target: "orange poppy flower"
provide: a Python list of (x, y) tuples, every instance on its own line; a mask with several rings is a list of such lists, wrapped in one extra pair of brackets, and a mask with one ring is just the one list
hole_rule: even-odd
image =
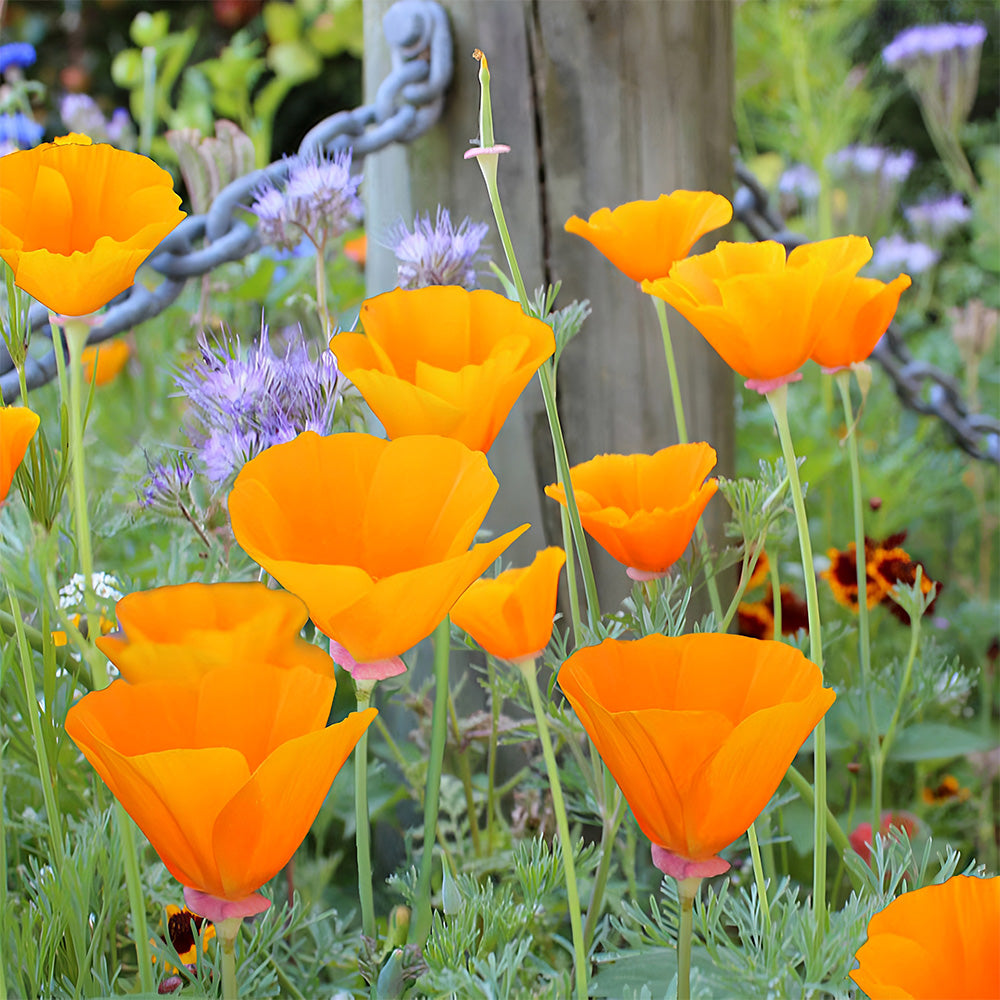
[(102, 386), (110, 382), (123, 370), (133, 352), (128, 342), (122, 339), (116, 339), (101, 344), (88, 346), (82, 352), (81, 359), (84, 369), (84, 378), (87, 383), (94, 383), (98, 386)]
[(347, 651), (355, 664), (394, 659), (427, 636), (443, 620), (461, 593), (526, 529), (527, 525), (469, 549), (499, 486), (484, 456), (449, 438), (411, 435), (391, 442), (365, 434), (345, 433), (324, 437), (308, 431), (287, 444), (276, 445), (244, 465), (228, 498), (234, 535), (245, 551), (289, 590), (304, 600), (317, 627)]
[(732, 205), (725, 197), (711, 192), (678, 190), (670, 194), (663, 194), (654, 200), (639, 200), (626, 203), (613, 210), (601, 207), (585, 221), (574, 215), (565, 223), (565, 230), (589, 241), (621, 271), (637, 282), (667, 276), (673, 264), (687, 255), (692, 247), (704, 234), (729, 223), (733, 213)]
[(482, 578), (473, 583), (452, 608), (451, 619), (489, 653), (502, 659), (513, 661), (536, 658), (549, 642), (555, 613), (559, 574), (565, 562), (565, 552), (559, 547), (549, 547), (537, 553), (530, 567), (509, 569), (493, 579)]
[(873, 1000), (996, 1000), (1000, 995), (1000, 877), (985, 878), (957, 875), (944, 882), (904, 893), (870, 919), (867, 942), (856, 952), (859, 968), (849, 973), (852, 979)]
[(656, 633), (634, 641), (609, 639), (576, 652), (563, 663), (558, 682), (629, 803), (643, 832), (653, 843), (658, 866), (676, 876), (719, 874), (730, 866), (715, 855), (744, 832), (768, 802), (803, 742), (836, 698), (832, 690), (823, 688), (821, 671), (792, 646), (731, 635), (706, 633), (670, 638)]
[(15, 474), (23, 459), (28, 446), (38, 428), (40, 421), (39, 416), (26, 407), (8, 407), (0, 406), (0, 504), (4, 501), (8, 494)]
[(333, 660), (321, 649), (299, 637), (309, 613), (301, 600), (288, 592), (268, 589), (263, 583), (190, 583), (131, 593), (120, 599), (115, 607), (120, 631), (98, 638), (95, 643), (126, 680), (134, 684), (166, 679), (195, 681), (206, 671), (237, 662), (264, 662), (281, 667), (303, 666), (330, 677), (334, 672)]
[(455, 286), (431, 286), (413, 290), (398, 289), (365, 301), (359, 319), (365, 333), (339, 333), (329, 343), (342, 372), (355, 384), (392, 439), (415, 434), (438, 434), (455, 439), (475, 450), (487, 452), (518, 397), (541, 364), (555, 352), (554, 334), (549, 326), (525, 314), (518, 304), (488, 290), (471, 291)]
[[(717, 480), (705, 478), (716, 463), (716, 451), (705, 442), (670, 446), (650, 455), (602, 455), (571, 468), (570, 473), (583, 528), (617, 560), (629, 568), (628, 575), (634, 579), (646, 579), (663, 575), (680, 557), (689, 543), (699, 517), (717, 489)], [(565, 506), (565, 490), (561, 483), (545, 487), (545, 494)]]
[(839, 313), (860, 269), (873, 254), (866, 238), (846, 236), (797, 247), (787, 257), (783, 245), (769, 241), (750, 244), (720, 243), (713, 251), (676, 262), (668, 277), (643, 282), (643, 290), (667, 301), (694, 325), (731, 368), (748, 380), (760, 383), (787, 381), (809, 358), (820, 337), (830, 326), (830, 319)]
[[(302, 667), (283, 669), (267, 664), (243, 662), (209, 671), (196, 681), (157, 681), (135, 686), (120, 680), (81, 699), (68, 713), (65, 729), (141, 829), (173, 876), (184, 886), (189, 907), (211, 920), (257, 912), (268, 904), (254, 893), (286, 864), (306, 834), (340, 768), (377, 713), (374, 709), (352, 714), (338, 725), (326, 726), (335, 688), (334, 680)], [(190, 889), (202, 905), (194, 905)]]
[(136, 270), (171, 230), (184, 218), (171, 176), (149, 158), (104, 144), (92, 144), (88, 136), (72, 134), (29, 150), (13, 152), (0, 159), (0, 255), (13, 269), (16, 284), (57, 314), (77, 316), (91, 313), (133, 284)]
[(365, 267), (367, 256), (367, 238), (364, 233), (359, 236), (345, 241), (343, 249), (344, 254), (362, 268)]

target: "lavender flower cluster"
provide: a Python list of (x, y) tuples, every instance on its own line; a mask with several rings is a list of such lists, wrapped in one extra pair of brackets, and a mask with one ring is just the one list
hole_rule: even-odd
[(322, 152), (300, 157), (291, 157), (285, 186), (281, 190), (269, 182), (256, 191), (251, 210), (259, 219), (258, 230), (264, 243), (288, 250), (296, 248), (306, 236), (317, 249), (324, 247), (329, 240), (346, 232), (360, 217), (362, 209), (357, 193), (362, 176), (351, 176), (351, 150), (328, 156)]
[(190, 414), (185, 428), (208, 478), (216, 483), (228, 480), (250, 459), (275, 444), (287, 442), (308, 429), (324, 435), (333, 432), (334, 411), (339, 397), (339, 374), (334, 357), (326, 351), (318, 361), (311, 358), (308, 348), (300, 339), (290, 344), (282, 357), (271, 349), (266, 325), (257, 342), (244, 354), (238, 337), (224, 337), (211, 344), (202, 337), (200, 343), (201, 361), (177, 376), (176, 385), (190, 403)]
[(931, 25), (917, 25), (904, 30), (883, 49), (883, 58), (887, 65), (900, 68), (913, 61), (947, 52), (975, 49), (982, 46), (987, 34), (986, 29), (981, 23), (955, 24), (940, 23)]
[(916, 238), (933, 245), (942, 245), (951, 235), (971, 221), (972, 211), (964, 202), (960, 194), (954, 193), (946, 197), (921, 202), (904, 209), (904, 215)]
[(457, 285), (471, 290), (477, 283), (477, 268), (486, 257), (480, 246), (489, 229), (486, 223), (474, 223), (467, 217), (456, 227), (452, 224), (449, 211), (439, 206), (433, 224), (429, 214), (416, 217), (412, 231), (401, 220), (392, 233), (390, 246), (398, 261), (397, 273), (399, 287), (406, 289), (414, 289), (432, 285)]
[(891, 184), (902, 184), (908, 177), (916, 163), (915, 154), (909, 150), (903, 150), (898, 153), (883, 147), (852, 145), (837, 152), (830, 158), (829, 165), (835, 176), (843, 178), (852, 175), (879, 177)]
[(124, 108), (116, 108), (110, 118), (106, 117), (94, 99), (87, 94), (66, 94), (60, 101), (60, 116), (69, 131), (86, 134), (95, 142), (108, 142), (120, 148), (133, 151), (137, 141), (135, 129), (128, 111)]

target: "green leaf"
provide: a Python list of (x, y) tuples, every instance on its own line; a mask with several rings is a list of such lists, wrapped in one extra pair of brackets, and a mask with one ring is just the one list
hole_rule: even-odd
[(300, 36), (302, 29), (302, 18), (300, 12), (295, 5), (284, 2), (272, 2), (265, 5), (263, 15), (266, 32), (271, 42), (277, 44), (296, 41)]
[(267, 54), (267, 64), (279, 77), (296, 82), (303, 82), (317, 76), (321, 72), (322, 62), (316, 52), (300, 41), (278, 43), (270, 47)]
[(638, 952), (621, 954), (612, 958), (611, 962), (602, 966), (589, 988), (589, 996), (595, 998), (619, 998), (629, 994), (637, 994), (646, 984), (650, 987), (654, 996), (661, 996), (665, 987), (676, 975), (676, 953), (675, 949), (651, 948)]
[(992, 749), (997, 745), (996, 739), (986, 736), (970, 727), (966, 728), (939, 723), (916, 723), (899, 734), (890, 750), (889, 759), (906, 762), (929, 760), (942, 760), (971, 753)]

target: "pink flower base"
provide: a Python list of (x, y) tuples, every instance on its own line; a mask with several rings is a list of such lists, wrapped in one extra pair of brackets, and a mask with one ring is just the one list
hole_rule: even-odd
[(698, 861), (692, 860), (670, 851), (656, 844), (651, 844), (653, 864), (662, 872), (673, 877), (679, 882), (686, 879), (695, 878), (699, 879), (720, 875), (729, 870), (731, 866), (729, 862), (717, 856)]
[(747, 389), (753, 390), (763, 395), (773, 391), (782, 385), (800, 381), (803, 377), (802, 372), (794, 372), (788, 375), (777, 377), (773, 379), (747, 379), (744, 384)]
[(272, 902), (257, 892), (242, 899), (236, 900), (226, 900), (189, 887), (184, 887), (184, 896), (187, 907), (194, 913), (217, 924), (227, 919), (253, 916), (263, 912), (270, 907)]
[(663, 578), (668, 574), (669, 569), (661, 571), (646, 571), (631, 567), (627, 567), (626, 574), (632, 580), (638, 582), (647, 582)]
[(402, 674), (407, 670), (406, 665), (399, 656), (370, 661), (356, 661), (349, 651), (343, 646), (330, 638), (330, 656), (337, 664), (347, 670), (355, 680), (379, 681)]
[(464, 153), (464, 159), (468, 159), (486, 155), (497, 155), (511, 151), (509, 145), (501, 144), (496, 144), (488, 147), (475, 147), (468, 150)]

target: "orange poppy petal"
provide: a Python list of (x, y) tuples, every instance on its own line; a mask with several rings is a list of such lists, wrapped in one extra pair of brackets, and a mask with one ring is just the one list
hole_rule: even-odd
[(40, 423), (40, 417), (26, 407), (0, 407), (0, 504), (4, 501), (8, 495), (13, 478)]

